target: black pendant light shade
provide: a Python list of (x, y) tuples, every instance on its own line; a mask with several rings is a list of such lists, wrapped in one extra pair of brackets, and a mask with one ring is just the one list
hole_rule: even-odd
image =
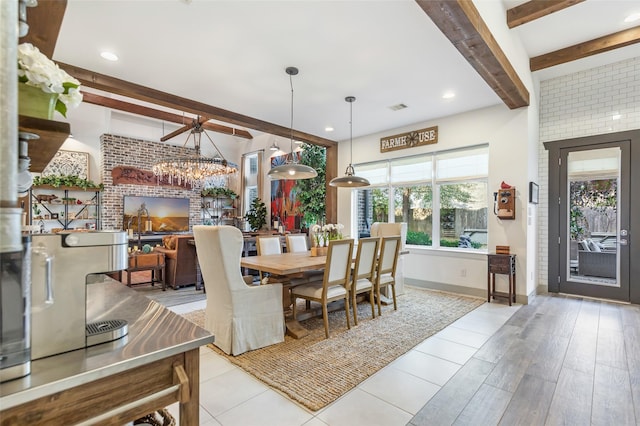
[(285, 164), (271, 168), (271, 169), (268, 173), (269, 178), (276, 180), (284, 179), (297, 180), (313, 178), (317, 176), (317, 173), (315, 169), (309, 166), (298, 163), (295, 158), (293, 144), (293, 91), (292, 76), (298, 74), (298, 69), (294, 67), (287, 67), (285, 71), (289, 76), (291, 88), (291, 126), (290, 151)]
[(345, 171), (345, 176), (332, 179), (330, 182), (330, 186), (339, 187), (360, 187), (369, 186), (370, 182), (366, 178), (360, 177), (355, 175), (355, 171), (352, 165), (352, 119), (353, 103), (356, 98), (352, 96), (348, 96), (344, 100), (350, 103), (350, 162)]

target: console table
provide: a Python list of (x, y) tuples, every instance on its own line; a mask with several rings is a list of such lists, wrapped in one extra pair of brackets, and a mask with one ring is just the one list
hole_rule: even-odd
[[(166, 291), (165, 268), (165, 257), (163, 253), (155, 252), (150, 253), (135, 253), (129, 254), (128, 268), (124, 270), (127, 275), (127, 286), (131, 288), (131, 273), (138, 271), (151, 271), (151, 281), (136, 284), (152, 284), (152, 286), (157, 282), (162, 283), (162, 290)], [(119, 271), (119, 276), (120, 282), (122, 277), (122, 271)]]
[[(497, 297), (508, 298), (509, 304), (511, 307), (513, 301), (515, 304), (516, 272), (516, 254), (488, 254), (488, 302), (490, 303), (492, 298), (494, 299)], [(495, 274), (505, 274), (509, 276), (509, 284), (508, 292), (496, 292), (495, 287)]]

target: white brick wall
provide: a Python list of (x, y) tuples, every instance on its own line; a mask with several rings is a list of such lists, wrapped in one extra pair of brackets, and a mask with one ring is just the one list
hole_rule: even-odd
[[(539, 284), (547, 285), (548, 263), (548, 153), (543, 147), (543, 142), (631, 130), (640, 128), (640, 57), (628, 60), (541, 82), (540, 87), (540, 133), (539, 158), (540, 202), (538, 206), (539, 246)], [(619, 115), (619, 119), (614, 119), (614, 115)]]

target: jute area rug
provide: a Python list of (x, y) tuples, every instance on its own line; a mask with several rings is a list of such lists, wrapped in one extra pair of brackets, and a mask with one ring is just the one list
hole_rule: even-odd
[[(371, 309), (368, 302), (358, 303), (359, 326), (354, 326), (351, 315), (351, 330), (347, 329), (344, 309), (329, 313), (330, 339), (325, 339), (322, 317), (315, 317), (300, 323), (311, 332), (308, 336), (297, 340), (287, 335), (283, 343), (248, 352), (238, 356), (228, 356), (213, 345), (208, 345), (215, 351), (268, 385), (280, 391), (311, 410), (316, 411), (329, 404), (404, 353), (485, 302), (480, 299), (434, 291), (424, 290), (405, 286), (405, 294), (398, 297), (398, 310), (394, 311), (392, 305), (384, 306), (382, 316), (371, 317)], [(204, 322), (204, 310), (185, 313), (184, 317), (201, 326)], [(304, 309), (304, 301), (299, 301), (300, 307)]]

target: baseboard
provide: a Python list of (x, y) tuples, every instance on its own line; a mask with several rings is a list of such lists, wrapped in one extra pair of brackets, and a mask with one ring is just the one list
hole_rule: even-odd
[(484, 298), (486, 301), (487, 294), (486, 290), (454, 285), (428, 281), (414, 279), (405, 277), (404, 282), (407, 285), (415, 287), (433, 290), (444, 291), (452, 293), (461, 294), (475, 297)]
[[(482, 298), (486, 300), (487, 296), (487, 289), (482, 289), (474, 288), (429, 281), (419, 280), (405, 277), (404, 281), (406, 285), (421, 288), (448, 292)], [(516, 303), (525, 305), (530, 303), (536, 298), (536, 292), (535, 290), (528, 295), (520, 295), (516, 294)]]

